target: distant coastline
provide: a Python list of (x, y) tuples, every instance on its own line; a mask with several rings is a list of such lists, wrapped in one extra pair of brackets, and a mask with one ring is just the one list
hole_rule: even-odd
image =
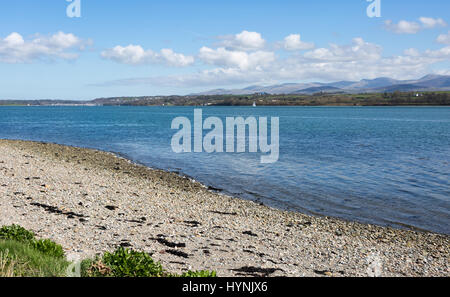
[(253, 106), (254, 102), (258, 106), (450, 106), (450, 91), (438, 91), (436, 92), (412, 92), (372, 93), (350, 94), (321, 92), (313, 94), (283, 94), (279, 95), (269, 94), (223, 95), (199, 95), (177, 96), (153, 96), (131, 97), (120, 97), (100, 98), (87, 101), (67, 100), (0, 100), (0, 106)]
[(98, 98), (84, 101), (80, 100), (41, 99), (33, 100), (17, 100), (5, 98), (0, 98), (0, 105), (58, 106), (62, 105), (73, 106), (254, 106), (254, 103), (258, 106), (446, 106), (450, 105), (450, 76), (430, 74), (418, 79), (408, 80), (399, 80), (386, 77), (381, 77), (373, 79), (363, 79), (359, 81), (353, 81), (294, 83), (287, 83), (265, 86), (255, 85), (240, 89), (218, 89), (197, 93), (185, 95), (155, 96), (119, 96), (104, 98)]

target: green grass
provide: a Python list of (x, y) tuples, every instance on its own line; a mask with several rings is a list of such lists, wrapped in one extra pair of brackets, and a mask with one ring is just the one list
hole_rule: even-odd
[(82, 262), (81, 272), (83, 277), (216, 277), (216, 272), (212, 271), (189, 271), (180, 275), (169, 273), (163, 269), (160, 263), (153, 260), (149, 254), (119, 247), (112, 253), (105, 253), (101, 258), (99, 257), (94, 260), (86, 260)]
[(4, 226), (0, 228), (0, 276), (7, 277), (55, 277), (65, 275), (65, 271), (69, 264), (65, 259), (64, 253), (61, 246), (49, 240), (35, 240), (35, 234), (17, 225), (10, 226)]
[[(35, 239), (35, 235), (31, 232), (17, 225), (0, 227), (0, 277), (62, 277), (67, 275), (67, 269), (71, 263), (66, 260), (63, 249), (61, 246), (47, 239), (39, 240)], [(82, 277), (215, 277), (217, 272), (211, 271), (189, 271), (181, 275), (172, 274), (164, 270), (159, 262), (155, 262), (149, 254), (120, 247), (112, 253), (106, 253), (101, 257), (94, 259), (87, 259), (81, 262), (80, 272)]]
[(12, 240), (0, 240), (0, 261), (3, 265), (0, 265), (0, 276), (5, 277), (56, 277), (65, 276), (66, 270), (69, 264), (69, 262), (62, 258), (47, 254), (36, 249), (32, 245)]
[(124, 277), (160, 277), (164, 275), (163, 269), (160, 263), (156, 263), (149, 254), (142, 252), (138, 252), (121, 247), (112, 253), (105, 253), (101, 259), (91, 262), (91, 265), (86, 267), (85, 275), (90, 276), (103, 277), (101, 276)]
[(9, 226), (4, 226), (0, 228), (0, 240), (12, 240), (25, 243), (30, 242), (32, 242), (35, 238), (35, 234), (30, 231), (29, 231), (22, 227), (17, 225), (13, 225)]
[(0, 277), (14, 277), (16, 261), (13, 257), (9, 257), (9, 251), (4, 252), (0, 252)]

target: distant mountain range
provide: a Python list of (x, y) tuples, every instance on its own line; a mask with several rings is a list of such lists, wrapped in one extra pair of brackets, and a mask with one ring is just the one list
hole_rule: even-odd
[[(148, 106), (153, 105), (160, 106), (183, 105), (252, 105), (257, 98), (259, 105), (309, 105), (313, 106), (320, 105), (364, 105), (368, 106), (377, 105), (450, 105), (450, 76), (436, 75), (429, 75), (416, 80), (397, 80), (388, 78), (364, 79), (360, 81), (342, 81), (330, 83), (290, 83), (268, 86), (251, 86), (241, 89), (218, 89), (201, 93), (183, 96), (179, 95), (167, 96), (142, 96), (136, 97), (130, 96), (99, 98), (87, 101), (77, 100), (54, 100), (50, 99), (32, 100), (16, 100), (0, 99), (0, 105), (19, 105), (42, 106), (60, 105), (89, 106)], [(372, 96), (358, 96), (363, 93), (368, 93)], [(424, 92), (415, 96), (411, 96), (411, 92), (416, 93)], [(337, 96), (325, 96), (328, 94), (340, 94)], [(448, 91), (440, 93), (430, 93), (437, 91)], [(394, 94), (397, 90), (401, 94)], [(309, 96), (313, 94), (323, 96)]]
[(259, 93), (274, 94), (300, 94), (329, 93), (369, 93), (390, 92), (401, 91), (399, 92), (422, 91), (450, 91), (450, 76), (438, 75), (428, 75), (424, 77), (416, 80), (399, 80), (383, 77), (372, 79), (364, 79), (360, 81), (343, 81), (328, 83), (321, 83), (317, 82), (309, 83), (290, 83), (267, 86), (252, 86), (242, 89), (217, 89), (191, 95), (239, 95)]

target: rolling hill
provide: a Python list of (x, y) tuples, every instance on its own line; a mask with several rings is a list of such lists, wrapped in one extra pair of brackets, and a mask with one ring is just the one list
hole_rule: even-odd
[(241, 89), (217, 89), (200, 93), (192, 94), (193, 95), (239, 95), (259, 93), (278, 94), (311, 94), (323, 92), (324, 93), (359, 93), (382, 92), (393, 92), (398, 91), (402, 92), (419, 91), (450, 91), (450, 76), (438, 75), (428, 75), (416, 80), (399, 80), (383, 77), (372, 79), (364, 79), (360, 81), (343, 81), (327, 83), (314, 82), (312, 83), (289, 83), (267, 86), (252, 86)]

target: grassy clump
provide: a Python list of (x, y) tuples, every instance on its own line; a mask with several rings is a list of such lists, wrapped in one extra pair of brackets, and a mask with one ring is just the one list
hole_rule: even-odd
[(139, 252), (119, 247), (114, 253), (105, 253), (103, 257), (92, 260), (86, 260), (82, 262), (82, 277), (216, 277), (216, 272), (206, 271), (189, 271), (181, 275), (170, 274), (163, 269), (160, 263), (153, 260), (150, 255), (144, 252)]
[[(34, 233), (16, 225), (0, 227), (0, 277), (16, 276), (37, 277), (46, 277), (65, 276), (67, 267), (70, 263), (66, 261), (64, 252), (61, 246), (48, 239), (36, 240)], [(216, 277), (216, 272), (212, 271), (189, 271), (180, 275), (172, 274), (165, 271), (159, 262), (155, 262), (149, 254), (120, 247), (112, 253), (105, 253), (102, 257), (98, 257), (94, 260), (88, 259), (81, 262), (81, 276), (86, 277)]]
[(160, 263), (155, 263), (148, 253), (138, 252), (121, 247), (112, 253), (105, 253), (102, 258), (91, 263), (87, 270), (87, 276), (99, 276), (122, 277), (159, 277), (163, 276), (163, 270)]
[(18, 225), (12, 225), (10, 226), (4, 226), (0, 228), (0, 276), (4, 276), (49, 277), (64, 276), (65, 270), (69, 263), (65, 259), (64, 252), (61, 246), (49, 240), (36, 240), (33, 232), (29, 231)]
[(33, 241), (35, 236), (33, 232), (27, 230), (20, 226), (16, 225), (12, 225), (10, 226), (3, 226), (0, 230), (0, 240), (12, 240), (24, 243), (28, 243)]
[(64, 259), (65, 255), (62, 246), (50, 240), (46, 239), (42, 240), (37, 240), (33, 241), (33, 248), (47, 255), (54, 257), (58, 259)]
[(9, 251), (5, 251), (7, 252), (0, 252), (0, 277), (14, 277), (15, 271), (15, 267), (16, 263), (12, 257), (9, 257)]
[(30, 245), (30, 246), (46, 255), (52, 256), (61, 259), (65, 257), (63, 249), (61, 245), (59, 245), (52, 241), (47, 239), (43, 240), (36, 240), (33, 232), (29, 231), (22, 227), (17, 225), (13, 225), (9, 226), (3, 226), (0, 230), (0, 240), (10, 240)]
[(65, 275), (65, 271), (69, 263), (63, 258), (58, 258), (35, 249), (32, 245), (12, 240), (0, 240), (0, 256), (2, 265), (0, 265), (0, 276), (29, 277), (56, 277)]

